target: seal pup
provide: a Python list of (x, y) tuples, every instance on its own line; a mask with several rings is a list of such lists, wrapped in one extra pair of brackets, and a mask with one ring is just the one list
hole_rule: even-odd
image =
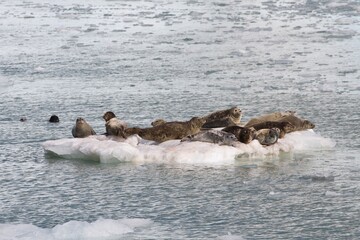
[(257, 124), (269, 121), (278, 121), (282, 119), (282, 118), (286, 116), (295, 115), (296, 112), (294, 111), (286, 111), (284, 112), (276, 112), (268, 114), (267, 114), (257, 117), (250, 119), (245, 125), (245, 127), (249, 127), (254, 125)]
[(230, 127), (223, 128), (222, 131), (234, 134), (235, 136), (238, 140), (239, 141), (246, 144), (250, 143), (254, 138), (256, 133), (256, 131), (254, 128), (250, 127), (250, 128), (238, 126), (228, 126)]
[(178, 121), (174, 122), (167, 122), (163, 124), (154, 127), (146, 128), (140, 128), (134, 127), (125, 129), (125, 135), (127, 136), (135, 134), (138, 134), (141, 138), (158, 142), (163, 142), (168, 140), (181, 139), (189, 135), (193, 135), (199, 132), (202, 126), (206, 120), (198, 117), (194, 117), (188, 121), (182, 122)]
[(274, 144), (278, 141), (280, 132), (280, 130), (276, 128), (272, 128), (270, 129), (263, 129), (256, 131), (255, 139), (258, 140), (261, 145), (265, 145), (268, 146)]
[(236, 138), (234, 134), (218, 130), (213, 129), (209, 129), (211, 130), (201, 131), (194, 135), (190, 135), (182, 139), (181, 142), (189, 142), (196, 141), (212, 143), (221, 145), (236, 146), (236, 143), (238, 143), (238, 139)]
[(214, 128), (231, 126), (235, 125), (239, 125), (242, 115), (240, 108), (236, 107), (235, 107), (228, 109), (224, 110), (220, 110), (212, 113), (203, 117), (204, 118), (206, 119), (206, 122), (203, 126), (203, 128)]
[(27, 120), (27, 118), (25, 117), (21, 117), (20, 120), (22, 122), (26, 122)]
[(95, 131), (92, 128), (83, 118), (80, 117), (76, 119), (76, 123), (73, 127), (72, 130), (72, 134), (74, 138), (84, 138), (91, 135), (96, 135)]
[(49, 118), (49, 122), (54, 123), (60, 122), (59, 121), (59, 117), (57, 115), (53, 115)]
[(103, 119), (105, 120), (106, 135), (116, 136), (124, 138), (126, 138), (124, 131), (127, 127), (126, 123), (118, 119), (114, 113), (110, 111), (108, 111), (103, 115)]
[(284, 137), (286, 133), (289, 133), (295, 130), (295, 126), (290, 123), (291, 122), (285, 121), (278, 121), (280, 122), (274, 121), (264, 121), (266, 122), (258, 123), (250, 126), (257, 130), (266, 129), (276, 128), (280, 130), (280, 134), (279, 137), (282, 138)]
[(158, 126), (162, 124), (166, 123), (166, 121), (162, 119), (157, 119), (152, 122), (151, 123), (151, 124), (153, 127)]

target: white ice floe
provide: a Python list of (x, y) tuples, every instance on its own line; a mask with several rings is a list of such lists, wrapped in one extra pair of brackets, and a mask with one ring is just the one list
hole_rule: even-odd
[(94, 222), (76, 221), (70, 221), (56, 226), (52, 228), (41, 228), (31, 224), (0, 224), (0, 240), (4, 239), (9, 240), (21, 239), (22, 240), (64, 240), (64, 239), (69, 240), (95, 240), (117, 239), (125, 234), (133, 232), (135, 228), (142, 228), (146, 227), (152, 223), (152, 221), (147, 219), (122, 219), (118, 220), (106, 219), (101, 218)]
[(103, 136), (92, 136), (85, 138), (79, 138), (63, 139), (47, 141), (42, 144), (45, 151), (67, 159), (82, 159), (98, 161), (102, 163), (119, 162), (160, 162), (193, 163), (217, 163), (221, 164), (233, 162), (237, 157), (259, 157), (271, 155), (277, 155), (281, 152), (297, 152), (332, 149), (336, 143), (331, 139), (323, 137), (311, 130), (289, 133), (275, 144), (270, 146), (263, 146), (256, 139), (248, 144), (239, 143), (236, 147), (228, 146), (221, 146), (216, 144), (203, 142), (180, 142), (180, 140), (172, 140), (157, 144), (153, 142), (144, 140), (136, 135), (130, 137), (124, 141), (118, 141), (114, 139)]

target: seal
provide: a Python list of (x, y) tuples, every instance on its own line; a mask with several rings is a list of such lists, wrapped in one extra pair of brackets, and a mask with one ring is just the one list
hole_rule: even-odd
[(203, 126), (203, 128), (214, 128), (231, 126), (235, 125), (239, 125), (242, 115), (240, 108), (236, 107), (235, 107), (228, 109), (224, 110), (220, 110), (212, 113), (203, 117), (204, 118), (206, 119), (206, 122)]
[(228, 126), (230, 127), (223, 128), (222, 131), (234, 134), (235, 136), (238, 140), (239, 141), (246, 144), (250, 143), (254, 138), (256, 133), (256, 131), (254, 128), (250, 127), (232, 126)]
[(274, 121), (264, 121), (266, 122), (258, 123), (250, 126), (257, 130), (266, 129), (276, 128), (280, 130), (280, 134), (279, 137), (282, 138), (284, 137), (286, 133), (289, 133), (295, 130), (295, 128), (290, 122), (286, 121), (278, 121), (280, 122)]
[(269, 121), (278, 121), (282, 119), (283, 117), (291, 115), (295, 115), (296, 112), (294, 111), (287, 111), (283, 112), (276, 112), (268, 114), (263, 115), (255, 118), (250, 119), (245, 125), (245, 127), (253, 126), (253, 125)]
[(196, 141), (212, 143), (221, 145), (236, 146), (236, 143), (238, 143), (238, 141), (234, 134), (218, 130), (213, 129), (209, 129), (211, 130), (201, 131), (194, 135), (190, 135), (182, 139), (181, 142), (191, 142)]
[(53, 115), (49, 118), (49, 122), (54, 123), (60, 122), (59, 121), (59, 117), (57, 115)]
[(141, 138), (158, 142), (163, 142), (169, 140), (177, 139), (181, 139), (189, 135), (193, 135), (199, 132), (202, 126), (206, 120), (198, 117), (194, 117), (188, 121), (182, 122), (178, 121), (174, 122), (167, 122), (163, 124), (154, 127), (146, 128), (142, 128), (134, 127), (125, 129), (125, 135), (128, 136), (135, 134), (138, 134)]
[(124, 131), (127, 127), (126, 123), (118, 119), (114, 113), (110, 111), (108, 111), (103, 115), (103, 119), (106, 121), (105, 125), (106, 131), (106, 135), (122, 137), (122, 138), (126, 138)]
[(96, 135), (95, 131), (92, 128), (83, 118), (80, 117), (76, 119), (76, 123), (73, 127), (72, 130), (72, 134), (74, 138), (84, 138), (91, 135)]
[(256, 131), (255, 139), (258, 140), (261, 145), (265, 145), (268, 146), (274, 144), (278, 141), (280, 132), (281, 131), (277, 128), (272, 128), (270, 129), (263, 129)]
[(151, 123), (151, 124), (153, 127), (158, 126), (162, 124), (166, 123), (166, 121), (162, 119), (157, 119), (152, 122)]
[(286, 115), (288, 116), (284, 116), (279, 120), (283, 121), (286, 121), (290, 123), (294, 126), (294, 129), (290, 132), (297, 131), (302, 131), (304, 130), (311, 129), (315, 128), (315, 124), (314, 124), (308, 120), (300, 118), (294, 115)]

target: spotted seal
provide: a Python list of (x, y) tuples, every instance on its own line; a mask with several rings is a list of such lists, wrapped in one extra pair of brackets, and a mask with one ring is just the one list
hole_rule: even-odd
[(239, 125), (242, 115), (241, 109), (237, 107), (233, 107), (233, 108), (222, 110), (217, 111), (203, 117), (206, 119), (206, 123), (203, 126), (203, 128), (214, 128), (231, 126), (235, 125)]
[(230, 127), (223, 128), (222, 131), (234, 134), (238, 140), (239, 141), (246, 144), (250, 143), (254, 138), (255, 136), (256, 131), (255, 129), (251, 127), (247, 128), (248, 127), (234, 126), (228, 126)]
[(110, 111), (108, 111), (103, 115), (103, 119), (105, 120), (106, 135), (116, 136), (124, 138), (126, 138), (124, 131), (127, 126), (126, 123), (118, 119), (114, 113)]
[(238, 141), (234, 134), (218, 130), (212, 129), (208, 130), (202, 131), (194, 135), (190, 135), (182, 139), (181, 142), (190, 142), (194, 141), (207, 142), (221, 145), (236, 146), (236, 143), (238, 143)]
[(73, 137), (78, 138), (84, 138), (91, 135), (96, 135), (95, 131), (93, 129), (83, 118), (80, 117), (76, 119), (76, 123), (73, 127), (72, 129), (72, 133)]
[(261, 129), (257, 131), (256, 132), (255, 139), (258, 140), (261, 145), (265, 145), (268, 146), (274, 144), (278, 141), (280, 133), (280, 129), (276, 128), (273, 128), (269, 129)]
[(163, 142), (168, 140), (177, 139), (181, 139), (189, 135), (193, 135), (199, 132), (202, 126), (206, 120), (202, 118), (197, 117), (193, 117), (191, 120), (183, 122), (178, 121), (174, 122), (167, 122), (163, 124), (154, 127), (146, 128), (142, 128), (134, 127), (125, 129), (125, 135), (128, 136), (135, 134), (138, 134), (141, 138), (158, 142)]
[(249, 127), (254, 125), (257, 124), (269, 121), (278, 121), (282, 119), (282, 118), (286, 116), (295, 115), (296, 112), (294, 111), (286, 111), (284, 112), (276, 112), (267, 114), (250, 119), (245, 125), (245, 127)]
[(294, 115), (286, 115), (288, 116), (284, 116), (279, 120), (282, 121), (286, 121), (290, 123), (294, 126), (294, 129), (290, 132), (297, 131), (301, 131), (309, 129), (311, 129), (315, 128), (315, 123), (314, 125), (311, 121), (304, 119), (300, 118)]

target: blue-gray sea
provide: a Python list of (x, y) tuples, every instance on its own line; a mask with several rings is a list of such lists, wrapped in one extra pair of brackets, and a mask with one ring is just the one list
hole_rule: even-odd
[[(87, 1), (63, 0), (0, 0), (0, 239), (287, 239), (360, 239), (360, 233), (360, 26), (360, 2), (356, 0), (256, 0), (252, 1), (230, 0), (98, 0)], [(43, 143), (50, 140), (72, 138), (71, 129), (77, 117), (84, 117), (99, 135), (105, 131), (102, 114), (110, 110), (131, 126), (148, 127), (153, 119), (184, 120), (234, 106), (242, 108), (244, 122), (255, 116), (276, 111), (293, 110), (316, 124), (314, 132), (337, 143), (332, 149), (291, 152), (261, 158), (235, 159), (225, 164), (199, 164), (203, 159), (197, 159), (196, 164), (163, 161), (104, 163), (84, 159), (60, 158), (45, 153)], [(55, 125), (47, 121), (52, 114), (58, 115), (61, 121)]]

